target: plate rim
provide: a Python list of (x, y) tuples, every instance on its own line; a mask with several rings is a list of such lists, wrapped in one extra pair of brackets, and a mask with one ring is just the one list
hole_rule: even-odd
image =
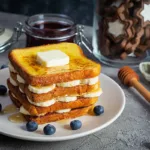
[[(28, 136), (24, 135), (26, 136), (21, 136), (17, 134), (13, 133), (10, 134), (10, 133), (4, 131), (0, 131), (0, 134), (6, 135), (6, 136), (18, 139), (31, 141), (48, 142), (64, 141), (69, 140), (80, 138), (94, 133), (101, 130), (105, 128), (114, 122), (122, 113), (125, 107), (126, 101), (125, 95), (124, 92), (118, 83), (108, 76), (103, 73), (99, 73), (101, 74), (98, 76), (103, 76), (109, 80), (111, 80), (111, 82), (117, 86), (120, 91), (120, 93), (122, 96), (122, 104), (118, 113), (112, 118), (108, 121), (102, 125), (93, 129), (92, 129), (88, 131), (82, 132), (77, 134), (64, 136), (60, 137), (52, 137), (48, 136), (42, 137), (29, 136), (28, 134)], [(3, 71), (5, 71), (9, 68), (5, 68), (5, 69), (0, 70), (0, 72)]]

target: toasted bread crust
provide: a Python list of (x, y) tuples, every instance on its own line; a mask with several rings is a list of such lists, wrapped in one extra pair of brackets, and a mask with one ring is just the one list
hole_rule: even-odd
[(20, 108), (22, 104), (15, 98), (13, 96), (11, 92), (12, 91), (9, 91), (9, 95), (14, 105), (18, 108)]
[(93, 107), (91, 106), (87, 107), (85, 107), (77, 109), (71, 110), (70, 112), (66, 113), (59, 114), (57, 113), (48, 114), (44, 116), (37, 117), (27, 116), (29, 115), (24, 115), (24, 117), (25, 117), (27, 121), (32, 121), (30, 120), (37, 122), (38, 124), (42, 124), (50, 122), (52, 122), (64, 119), (76, 118), (77, 117), (82, 116), (88, 113), (88, 111)]
[[(9, 53), (9, 59), (14, 67), (20, 75), (24, 78), (27, 83), (28, 84), (36, 86), (40, 86), (49, 85), (55, 83), (67, 82), (70, 81), (80, 79), (91, 78), (99, 75), (100, 74), (100, 70), (101, 68), (99, 64), (85, 57), (81, 49), (78, 45), (71, 43), (63, 43), (59, 44), (55, 44), (43, 46), (29, 48), (17, 49), (14, 50)], [(69, 65), (62, 66), (58, 67), (52, 67), (50, 68), (42, 67), (36, 63), (36, 53), (39, 51), (53, 50), (54, 49), (60, 49), (68, 54), (70, 58), (70, 62)]]
[(9, 79), (8, 78), (7, 83), (8, 87), (11, 92), (16, 96), (19, 101), (30, 114), (36, 116), (40, 114), (52, 112), (54, 112), (58, 110), (63, 109), (71, 108), (71, 109), (84, 107), (92, 105), (96, 103), (98, 99), (97, 97), (95, 98), (82, 98), (75, 100), (77, 101), (69, 102), (57, 102), (54, 104), (50, 106), (46, 107), (40, 107), (30, 104), (27, 99), (25, 94), (22, 94), (19, 90), (19, 88), (14, 86), (10, 83)]
[(81, 95), (83, 93), (91, 92), (96, 90), (100, 87), (100, 83), (99, 82), (93, 85), (80, 85), (72, 87), (57, 87), (53, 90), (47, 93), (39, 94), (34, 93), (30, 91), (29, 92), (28, 85), (25, 84), (25, 85), (18, 82), (16, 78), (17, 73), (13, 73), (11, 72), (10, 74), (13, 79), (19, 84), (19, 86), (25, 93), (33, 102), (42, 102), (58, 97), (68, 95), (68, 96), (71, 95)]

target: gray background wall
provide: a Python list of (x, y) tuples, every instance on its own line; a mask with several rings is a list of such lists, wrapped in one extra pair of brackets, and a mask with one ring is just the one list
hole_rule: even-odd
[(12, 13), (28, 15), (28, 16), (39, 13), (60, 13), (68, 15), (74, 19), (77, 23), (88, 25), (92, 25), (93, 19), (93, 0), (0, 0), (0, 11), (6, 12), (10, 12)]

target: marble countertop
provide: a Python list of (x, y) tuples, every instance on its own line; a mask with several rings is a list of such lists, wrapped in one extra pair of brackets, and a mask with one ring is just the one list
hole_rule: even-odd
[[(125, 94), (126, 98), (126, 105), (124, 110), (120, 117), (113, 123), (109, 126), (102, 130), (91, 135), (84, 137), (68, 141), (58, 142), (36, 142), (26, 141), (15, 139), (2, 135), (0, 135), (0, 150), (15, 150), (19, 149), (24, 150), (52, 150), (100, 150), (98, 149), (105, 150), (150, 150), (150, 105), (144, 102), (144, 98), (137, 93), (133, 88), (128, 88), (122, 85), (117, 77), (118, 69), (102, 65), (102, 72), (110, 77), (118, 83), (122, 88)], [(24, 16), (5, 13), (0, 13), (0, 25), (9, 28), (13, 28), (17, 21), (24, 21), (26, 17)], [(9, 50), (0, 55), (0, 65), (9, 63), (7, 57)], [(14, 45), (10, 50), (15, 47), (25, 47), (25, 36), (22, 36), (17, 44)], [(138, 70), (135, 70), (139, 73), (141, 80), (142, 84), (150, 90), (150, 83), (147, 83)], [(92, 27), (85, 27), (86, 33), (90, 40), (92, 36)], [(97, 60), (91, 55), (87, 55), (90, 57), (95, 60)]]

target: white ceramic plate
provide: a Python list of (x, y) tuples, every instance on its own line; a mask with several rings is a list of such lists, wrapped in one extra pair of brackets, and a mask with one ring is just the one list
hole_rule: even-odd
[[(91, 116), (89, 115), (76, 118), (77, 119), (81, 120), (82, 124), (82, 128), (78, 130), (71, 130), (69, 126), (71, 119), (63, 122), (60, 121), (51, 123), (52, 124), (56, 127), (56, 132), (55, 134), (50, 136), (46, 135), (43, 134), (43, 127), (46, 125), (40, 125), (37, 131), (33, 132), (28, 132), (25, 127), (25, 123), (13, 123), (8, 120), (8, 116), (10, 116), (10, 114), (0, 115), (0, 133), (8, 136), (20, 139), (35, 141), (60, 141), (73, 139), (85, 136), (91, 134), (100, 130), (106, 127), (116, 120), (121, 114), (125, 106), (125, 97), (124, 93), (117, 83), (107, 76), (103, 74), (100, 75), (101, 86), (103, 90), (103, 94), (100, 97), (96, 105), (100, 104), (100, 105), (104, 106), (105, 111), (103, 115), (99, 116)], [(9, 76), (9, 74), (8, 69), (4, 69), (0, 71), (0, 84), (2, 84), (6, 85), (6, 80)], [(10, 100), (9, 96), (0, 96), (0, 102), (4, 108), (6, 105), (11, 104), (11, 100)]]

